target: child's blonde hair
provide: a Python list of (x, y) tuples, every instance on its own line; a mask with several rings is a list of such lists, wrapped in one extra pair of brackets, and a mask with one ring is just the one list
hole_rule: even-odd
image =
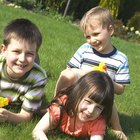
[(108, 9), (100, 7), (101, 6), (96, 6), (98, 7), (95, 7), (90, 10), (86, 13), (85, 14), (82, 19), (80, 23), (80, 26), (83, 31), (85, 31), (87, 27), (88, 26), (92, 26), (93, 24), (92, 20), (93, 21), (94, 20), (98, 20), (100, 23), (103, 29), (104, 28), (109, 28), (109, 27), (111, 24), (114, 28), (114, 21), (112, 16)]

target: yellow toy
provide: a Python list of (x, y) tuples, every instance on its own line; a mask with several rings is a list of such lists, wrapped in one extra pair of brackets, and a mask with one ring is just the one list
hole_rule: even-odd
[(100, 62), (99, 65), (100, 66), (94, 66), (93, 69), (98, 71), (105, 72), (107, 69), (107, 67), (104, 62)]
[(0, 97), (0, 108), (3, 107), (7, 106), (11, 101), (11, 99), (9, 98), (4, 97)]

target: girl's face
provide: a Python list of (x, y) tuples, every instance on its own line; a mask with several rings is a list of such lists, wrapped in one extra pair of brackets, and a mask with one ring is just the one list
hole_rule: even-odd
[(16, 39), (11, 39), (10, 44), (7, 46), (3, 46), (2, 52), (6, 60), (6, 62), (7, 74), (12, 78), (20, 78), (26, 74), (24, 73), (27, 73), (33, 66), (34, 61), (36, 53), (36, 45), (35, 47), (33, 43), (30, 47), (30, 45), (24, 41), (14, 40)]
[(107, 27), (103, 28), (99, 21), (94, 19), (94, 20), (91, 21), (94, 23), (94, 24), (90, 26), (91, 25), (88, 25), (85, 31), (84, 35), (87, 40), (88, 43), (93, 46), (94, 49), (101, 53), (106, 54), (112, 51), (113, 49), (111, 42), (111, 35), (113, 34), (114, 30), (112, 26), (109, 27), (109, 30)]
[(85, 122), (89, 121), (94, 120), (99, 117), (104, 108), (102, 105), (98, 104), (89, 98), (87, 97), (85, 97), (80, 103), (78, 107), (78, 111), (77, 115), (79, 120), (83, 122)]

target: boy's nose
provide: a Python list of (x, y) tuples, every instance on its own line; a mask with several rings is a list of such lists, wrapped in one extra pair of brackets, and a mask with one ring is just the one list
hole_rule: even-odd
[(98, 40), (93, 37), (90, 38), (90, 43), (93, 45), (97, 45), (98, 44)]
[(21, 61), (25, 61), (25, 54), (23, 53), (22, 52), (19, 56), (19, 60)]

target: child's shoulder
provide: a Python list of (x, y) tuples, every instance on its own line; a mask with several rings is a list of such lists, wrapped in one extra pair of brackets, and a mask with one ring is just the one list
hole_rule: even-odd
[(45, 69), (41, 67), (41, 66), (36, 63), (34, 63), (33, 66), (32, 71), (35, 71), (39, 73), (43, 73), (46, 74), (46, 73)]
[(0, 62), (3, 62), (5, 59), (0, 52)]
[[(41, 66), (35, 63), (33, 65), (32, 69), (30, 70), (30, 72), (28, 76), (29, 79), (31, 78), (31, 79), (34, 79), (35, 81), (39, 81), (43, 79), (47, 79), (47, 72), (45, 71), (45, 69), (43, 69)], [(30, 77), (30, 78), (29, 77)]]
[(89, 43), (85, 43), (81, 45), (80, 48), (92, 48), (92, 47)]
[(32, 68), (28, 74), (27, 78), (26, 76), (26, 81), (29, 81), (27, 80), (32, 81), (33, 84), (37, 84), (38, 85), (43, 84), (44, 85), (47, 81), (47, 72), (39, 65), (35, 63), (34, 63)]
[(126, 54), (121, 51), (117, 49), (116, 54), (117, 57), (121, 57), (123, 59), (128, 59)]
[(89, 44), (87, 43), (82, 44), (79, 48), (78, 51), (83, 52), (87, 52), (88, 50), (88, 52), (92, 51), (93, 47)]

